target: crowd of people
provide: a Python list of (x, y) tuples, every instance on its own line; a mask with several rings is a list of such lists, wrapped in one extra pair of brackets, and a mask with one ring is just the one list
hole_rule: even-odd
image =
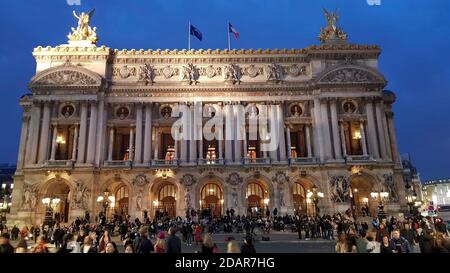
[[(226, 239), (227, 253), (256, 253), (254, 241), (267, 239), (272, 231), (297, 233), (299, 240), (313, 240), (318, 239), (336, 241), (335, 249), (337, 253), (408, 253), (413, 252), (414, 245), (419, 245), (420, 253), (446, 253), (450, 251), (449, 233), (446, 224), (441, 219), (433, 217), (413, 217), (401, 221), (393, 217), (375, 217), (369, 222), (355, 220), (350, 210), (332, 215), (310, 216), (300, 214), (279, 216), (276, 210), (263, 216), (261, 214), (244, 216), (236, 215), (233, 210), (227, 210), (224, 216), (213, 216), (209, 211), (187, 212), (185, 218), (178, 217), (172, 218), (165, 214), (160, 214), (152, 220), (145, 215), (143, 221), (137, 218), (133, 222), (128, 215), (123, 218), (117, 215), (113, 216), (111, 220), (107, 221), (105, 215), (100, 214), (95, 223), (90, 223), (89, 218), (81, 219), (77, 218), (71, 225), (56, 224), (18, 228), (14, 225), (10, 230), (4, 225), (0, 226), (0, 253), (46, 253), (50, 252), (65, 253), (119, 253), (118, 243), (122, 245), (125, 253), (180, 253), (183, 243), (187, 246), (197, 245), (200, 253), (216, 253), (221, 252), (213, 239), (214, 233), (230, 233)], [(231, 234), (243, 234), (243, 244), (239, 243)], [(11, 244), (10, 240), (17, 241), (15, 249)], [(111, 239), (116, 236), (120, 239), (115, 241)], [(52, 245), (52, 252), (48, 247)]]

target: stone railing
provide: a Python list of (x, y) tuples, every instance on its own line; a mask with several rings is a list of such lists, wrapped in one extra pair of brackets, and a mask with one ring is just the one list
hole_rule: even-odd
[(105, 167), (126, 167), (130, 168), (131, 166), (131, 161), (127, 160), (113, 160), (111, 161), (105, 161), (104, 164)]
[(346, 159), (348, 163), (349, 162), (362, 162), (371, 161), (371, 157), (368, 155), (347, 155)]
[(74, 162), (71, 160), (50, 160), (46, 162), (46, 165), (49, 167), (65, 167), (72, 168)]
[(224, 160), (222, 159), (198, 159), (198, 165), (222, 165), (224, 164)]
[(178, 164), (178, 160), (173, 160), (157, 159), (153, 159), (152, 161), (152, 165), (155, 166), (177, 166)]
[(290, 163), (295, 165), (296, 164), (311, 164), (316, 163), (316, 158), (310, 157), (299, 157), (295, 158), (292, 158), (290, 159)]
[(265, 158), (245, 158), (244, 160), (244, 164), (249, 165), (261, 165), (270, 164), (270, 162), (271, 162), (269, 157)]

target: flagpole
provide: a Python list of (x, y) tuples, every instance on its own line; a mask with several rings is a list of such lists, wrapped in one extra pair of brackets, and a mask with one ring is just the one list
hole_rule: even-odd
[(227, 31), (228, 45), (228, 50), (231, 50), (230, 41), (230, 33), (229, 28), (230, 24), (228, 21), (227, 27)]
[(191, 23), (189, 19), (188, 34), (188, 50), (190, 50), (191, 46), (191, 41), (190, 39), (191, 37), (190, 38), (191, 34), (190, 36)]

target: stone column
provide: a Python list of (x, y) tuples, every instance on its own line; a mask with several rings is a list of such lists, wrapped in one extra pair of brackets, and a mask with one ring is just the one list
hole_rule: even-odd
[(200, 159), (200, 161), (204, 158), (203, 151), (203, 137), (202, 124), (199, 125), (198, 124), (196, 129), (199, 137), (200, 138), (198, 142), (198, 159)]
[[(234, 112), (235, 120), (235, 129), (236, 127), (234, 138), (234, 151), (235, 149), (234, 158), (234, 162), (236, 163), (240, 163), (242, 159), (242, 144), (241, 140), (239, 140), (241, 133), (242, 135), (242, 130), (240, 122), (240, 114), (241, 108), (237, 106)], [(236, 105), (239, 106), (241, 105)]]
[(71, 160), (74, 161), (76, 161), (77, 152), (78, 136), (78, 124), (75, 124), (74, 129), (73, 147), (72, 152), (72, 156)]
[(53, 161), (55, 160), (57, 140), (57, 125), (54, 125), (53, 128), (52, 140), (51, 151), (51, 156), (50, 160)]
[(366, 143), (366, 136), (364, 124), (364, 120), (360, 120), (360, 124), (361, 138), (360, 140), (361, 142), (363, 153), (364, 156), (366, 156), (368, 155)]
[(330, 133), (329, 123), (328, 114), (328, 110), (327, 99), (321, 99), (321, 107), (322, 127), (322, 132), (324, 135), (324, 151), (325, 159), (329, 159), (332, 158), (331, 142)]
[(182, 130), (180, 144), (180, 160), (182, 164), (186, 164), (188, 162), (187, 157), (188, 159), (187, 150), (187, 144), (188, 146), (187, 138), (188, 138), (186, 134), (190, 134), (189, 126), (190, 114), (190, 113), (185, 111), (188, 107), (186, 103), (184, 103), (181, 108), (183, 111), (181, 121), (182, 119), (182, 124), (181, 126)]
[(136, 142), (135, 151), (134, 164), (138, 164), (142, 163), (142, 138), (143, 132), (142, 128), (143, 118), (142, 103), (141, 105), (140, 103), (136, 105)]
[[(277, 106), (275, 105), (269, 105), (269, 112), (270, 118), (269, 123), (271, 144), (273, 140), (275, 137), (278, 141), (277, 145), (279, 145), (279, 138), (278, 140), (279, 135), (278, 131), (279, 129), (277, 121)], [(270, 157), (272, 162), (278, 162), (278, 158), (277, 151), (279, 149), (274, 149), (276, 150), (269, 151)]]
[(387, 123), (386, 113), (383, 109), (382, 117), (382, 121), (383, 123), (384, 133), (385, 137), (386, 145), (387, 158), (390, 160), (392, 159), (391, 142), (390, 143), (389, 131)]
[(384, 130), (383, 123), (383, 119), (384, 115), (381, 113), (384, 113), (384, 110), (382, 110), (382, 103), (381, 98), (380, 98), (375, 101), (376, 105), (376, 109), (375, 107), (376, 113), (377, 125), (379, 142), (380, 146), (381, 158), (383, 159), (387, 159), (387, 153), (386, 148), (387, 148)]
[(220, 115), (222, 118), (220, 125), (220, 129), (219, 131), (218, 138), (219, 138), (217, 142), (218, 144), (218, 155), (220, 160), (224, 159), (223, 158), (223, 150), (224, 132), (224, 126), (223, 122), (224, 116), (223, 105), (219, 104), (218, 106), (219, 106)]
[(109, 131), (109, 138), (108, 155), (108, 161), (112, 161), (113, 159), (113, 152), (114, 136), (114, 127), (111, 127)]
[[(20, 140), (19, 149), (19, 153), (17, 163), (17, 169), (20, 170), (23, 168), (24, 164), (24, 158), (27, 151), (26, 148), (26, 141), (28, 133), (29, 124), (30, 118), (28, 115), (23, 114), (22, 119), (21, 135)], [(26, 111), (25, 109), (24, 112)]]
[(155, 141), (154, 156), (154, 160), (158, 160), (159, 158), (159, 128), (156, 124), (155, 126)]
[(191, 119), (189, 123), (189, 127), (191, 135), (190, 137), (191, 137), (189, 141), (190, 145), (190, 152), (189, 161), (192, 166), (193, 163), (193, 165), (197, 164), (197, 141), (195, 138), (196, 134), (195, 132), (196, 128), (195, 123), (195, 105), (191, 105), (190, 108), (191, 114), (190, 112), (191, 118)]
[(310, 133), (311, 127), (310, 125), (306, 125), (305, 127), (306, 135), (306, 140), (307, 152), (307, 156), (308, 158), (312, 158), (312, 152)]
[(178, 160), (179, 141), (178, 138), (179, 140), (179, 131), (180, 127), (178, 126), (177, 126), (174, 133), (175, 133), (174, 138), (174, 161)]
[(288, 126), (290, 125), (286, 126), (286, 131), (287, 143), (287, 147), (288, 159), (291, 159), (291, 153), (292, 155), (291, 148), (292, 150), (291, 145), (292, 147), (291, 143), (290, 126)]
[(314, 138), (314, 152), (317, 158), (318, 156), (319, 158), (322, 163), (325, 159), (325, 150), (322, 129), (322, 122), (321, 113), (320, 100), (317, 98), (315, 98), (313, 104), (311, 114), (313, 115), (312, 119), (313, 120)]
[(228, 162), (232, 162), (233, 160), (233, 156), (232, 139), (234, 135), (234, 123), (233, 106), (228, 103), (224, 106), (225, 108), (225, 161)]
[(85, 148), (86, 143), (87, 125), (87, 106), (86, 102), (82, 102), (81, 106), (80, 123), (80, 134), (79, 139), (78, 150), (77, 163), (84, 163), (85, 159), (85, 154), (86, 146)]
[(151, 149), (152, 131), (152, 125), (151, 127), (152, 119), (152, 104), (150, 103), (145, 106), (145, 118), (144, 147), (144, 164), (148, 165), (151, 161), (151, 155), (152, 147)]
[(133, 161), (134, 157), (133, 148), (134, 150), (134, 129), (132, 124), (130, 128), (129, 141), (129, 160), (132, 161)]
[(38, 160), (38, 164), (43, 164), (46, 159), (48, 159), (47, 155), (48, 151), (49, 132), (50, 128), (50, 107), (49, 103), (44, 103), (43, 117), (41, 130), (40, 135), (39, 149)]
[(279, 131), (279, 142), (280, 160), (281, 162), (285, 162), (287, 161), (286, 152), (286, 138), (285, 134), (284, 117), (284, 113), (283, 108), (284, 104), (282, 103), (277, 105), (277, 115), (279, 127), (278, 133)]
[(86, 163), (91, 164), (93, 164), (95, 159), (96, 142), (97, 124), (97, 102), (93, 102), (92, 104), (91, 102), (91, 111), (89, 125), (89, 126), (88, 149)]
[(244, 125), (243, 142), (243, 155), (244, 159), (248, 157), (248, 148), (247, 135), (246, 128)]
[(342, 159), (341, 148), (340, 138), (339, 133), (337, 114), (337, 109), (336, 104), (337, 100), (338, 99), (334, 98), (330, 100), (331, 120), (332, 124), (333, 140), (334, 152), (336, 160), (337, 159)]
[(345, 133), (344, 126), (344, 122), (342, 119), (340, 122), (340, 132), (341, 140), (343, 155), (345, 157), (347, 156), (346, 145)]
[(374, 116), (373, 111), (372, 99), (368, 99), (366, 102), (366, 106), (367, 124), (368, 128), (369, 148), (370, 152), (373, 157), (377, 159), (379, 158), (379, 152), (378, 145), (376, 137), (376, 133)]
[(97, 117), (96, 146), (95, 157), (95, 161), (94, 162), (95, 166), (100, 166), (100, 164), (104, 161), (106, 152), (107, 152), (106, 146), (107, 122), (106, 120), (108, 115), (107, 114), (107, 109), (105, 109), (105, 105), (104, 96), (102, 95), (99, 99), (98, 104)]
[(387, 113), (389, 130), (390, 135), (391, 149), (393, 161), (396, 163), (400, 163), (398, 154), (398, 150), (396, 136), (396, 132), (394, 124), (394, 118), (393, 120), (394, 115), (395, 114), (391, 111)]
[(37, 151), (38, 146), (37, 146), (39, 135), (40, 118), (41, 112), (41, 105), (37, 103), (34, 103), (31, 110), (30, 124), (30, 128), (28, 131), (28, 137), (26, 153), (26, 164), (34, 164), (36, 163)]

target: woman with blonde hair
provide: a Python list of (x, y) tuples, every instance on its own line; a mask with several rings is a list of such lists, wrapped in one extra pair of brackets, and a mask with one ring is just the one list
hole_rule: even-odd
[(240, 253), (240, 249), (238, 245), (235, 241), (229, 241), (227, 245), (227, 253)]
[(338, 236), (338, 240), (336, 245), (335, 247), (336, 253), (346, 253), (348, 252), (348, 248), (347, 239), (345, 233), (340, 233)]
[(157, 239), (157, 240), (154, 246), (156, 254), (157, 253), (165, 253), (166, 251), (166, 246), (165, 235), (164, 231), (162, 231), (158, 234)]
[(213, 254), (214, 247), (214, 243), (212, 238), (207, 232), (203, 237), (202, 245), (202, 249), (201, 253), (206, 254)]

